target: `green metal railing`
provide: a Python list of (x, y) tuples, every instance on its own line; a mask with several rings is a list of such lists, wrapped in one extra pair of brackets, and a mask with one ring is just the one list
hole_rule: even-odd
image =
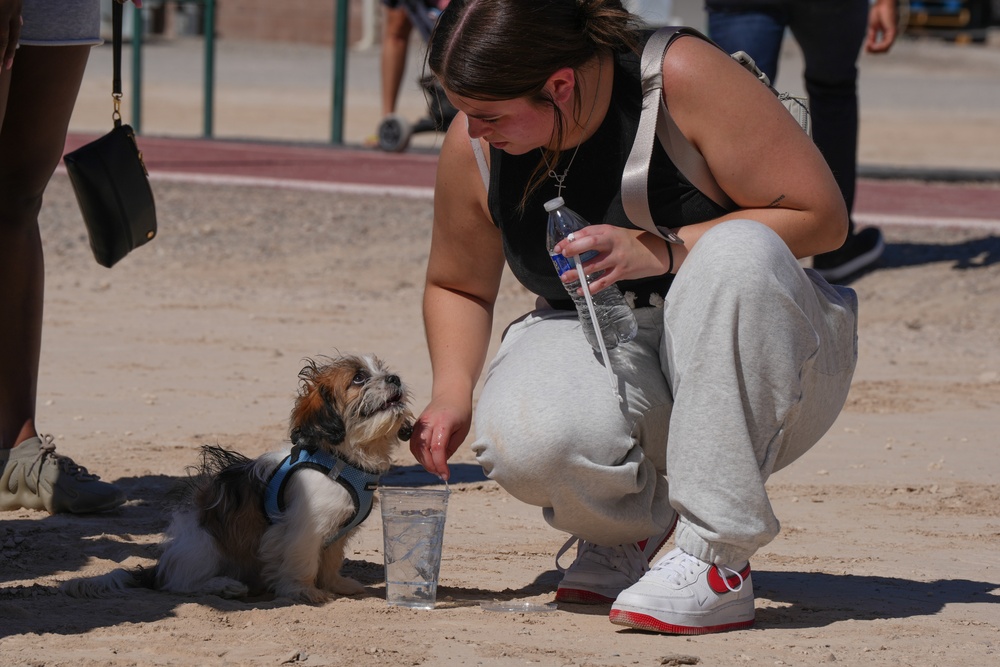
[[(334, 0), (334, 28), (331, 130), (331, 144), (343, 144), (343, 135), (346, 81), (349, 4), (348, 0)], [(215, 0), (175, 0), (180, 3), (192, 2), (204, 5), (204, 66), (203, 79), (203, 138), (212, 138), (214, 131), (215, 51), (215, 23), (216, 5)], [(142, 132), (142, 45), (145, 28), (142, 10), (134, 10), (133, 15), (132, 43), (132, 125), (137, 134)]]
[(333, 50), (333, 74), (332, 97), (331, 130), (331, 143), (339, 145), (343, 143), (343, 133), (346, 81), (347, 46), (348, 36), (348, 0), (335, 0), (335, 26)]

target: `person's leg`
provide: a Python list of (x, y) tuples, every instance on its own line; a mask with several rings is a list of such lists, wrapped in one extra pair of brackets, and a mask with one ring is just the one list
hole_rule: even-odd
[[(805, 83), (811, 111), (814, 140), (830, 167), (851, 213), (854, 205), (857, 169), (858, 124), (857, 61), (866, 33), (869, 7), (868, 0), (798, 0), (793, 3), (791, 29), (802, 49), (805, 63)], [(880, 230), (873, 226), (857, 232), (852, 216), (847, 240), (837, 251), (816, 255), (812, 266), (828, 280), (838, 281), (874, 263), (884, 251), (884, 241)]]
[(381, 90), (382, 116), (384, 117), (396, 111), (399, 93), (405, 72), (412, 23), (404, 8), (397, 6), (393, 7), (385, 6), (383, 14), (383, 29), (381, 51)]
[(854, 207), (858, 134), (858, 73), (857, 62), (867, 29), (868, 0), (797, 0), (791, 4), (790, 29), (803, 52), (805, 84), (812, 118), (812, 137), (831, 169), (842, 192), (849, 211)]
[(753, 593), (748, 558), (777, 534), (779, 528), (764, 487), (770, 473), (793, 462), (819, 440), (836, 419), (846, 399), (856, 361), (856, 297), (850, 289), (831, 287), (814, 273), (803, 270), (782, 240), (766, 226), (746, 219), (717, 225), (701, 238), (678, 273), (667, 298), (662, 357), (674, 398), (667, 452), (670, 503), (680, 515), (674, 549), (637, 583), (620, 594), (609, 618), (617, 624), (670, 633), (695, 634), (747, 627), (753, 623)]
[(752, 221), (729, 221), (705, 234), (683, 265), (668, 296), (663, 356), (675, 399), (666, 458), (672, 504), (680, 514), (676, 545), (703, 561), (739, 565), (776, 535), (779, 527), (763, 487), (771, 472), (790, 463), (819, 440), (839, 414), (848, 393), (856, 359), (856, 298), (848, 288), (835, 289), (804, 271), (778, 236), (766, 226)]
[(787, 21), (786, 12), (779, 8), (714, 9), (709, 6), (708, 17), (708, 36), (727, 52), (745, 51), (773, 83), (777, 77), (780, 52)]
[(101, 481), (65, 456), (57, 455), (50, 436), (39, 436), (35, 422), (36, 397), (41, 341), (44, 271), (41, 239), (37, 220), (43, 194), (63, 152), (68, 126), (91, 46), (23, 46), (17, 51), (13, 68), (2, 75), (3, 119), (0, 129), (0, 323), (0, 432), (0, 511), (23, 507), (58, 512), (98, 512), (122, 505), (126, 498), (119, 488)]
[[(608, 351), (624, 403), (620, 404), (611, 390), (605, 367), (586, 341), (575, 312), (538, 311), (511, 326), (489, 370), (476, 410), (476, 438), (472, 448), (488, 476), (519, 500), (542, 507), (544, 518), (554, 527), (573, 535), (556, 556), (556, 566), (563, 574), (556, 593), (557, 602), (608, 603), (648, 571), (649, 563), (672, 533), (677, 515), (669, 505), (664, 470), (666, 431), (671, 401), (656, 357), (663, 324), (660, 309), (646, 308), (636, 311), (640, 331), (635, 340)], [(572, 564), (566, 569), (558, 561), (575, 542), (578, 548)]]
[(44, 271), (38, 217), (44, 191), (62, 155), (69, 122), (91, 47), (52, 47), (22, 46), (17, 52), (12, 70), (2, 74), (7, 83), (3, 122), (0, 132), (0, 311), (4, 324), (0, 328), (0, 448), (10, 448), (35, 434), (34, 418), (41, 335)]
[(660, 331), (658, 308), (636, 310), (641, 330), (634, 341), (608, 351), (624, 402), (620, 405), (611, 390), (606, 368), (585, 339), (575, 311), (538, 311), (510, 326), (490, 368), (475, 412), (476, 438), (471, 447), (487, 474), (520, 501), (543, 508), (543, 518), (555, 528), (598, 544), (613, 545), (638, 541), (666, 528), (670, 514), (664, 478), (666, 430), (671, 401), (657, 359)]

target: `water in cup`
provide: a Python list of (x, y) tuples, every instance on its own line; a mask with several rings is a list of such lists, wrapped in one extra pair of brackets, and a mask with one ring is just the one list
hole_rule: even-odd
[(432, 609), (435, 603), (442, 552), (448, 490), (384, 488), (379, 491), (383, 522), (384, 554), (387, 602), (391, 605), (425, 609)]

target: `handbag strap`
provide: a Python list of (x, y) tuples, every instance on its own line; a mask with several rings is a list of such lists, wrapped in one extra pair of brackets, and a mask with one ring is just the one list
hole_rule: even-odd
[(121, 69), (122, 43), (123, 13), (123, 0), (112, 0), (113, 57), (113, 70), (112, 95), (114, 102), (113, 120), (116, 127), (121, 125), (121, 117), (120, 108), (122, 96)]

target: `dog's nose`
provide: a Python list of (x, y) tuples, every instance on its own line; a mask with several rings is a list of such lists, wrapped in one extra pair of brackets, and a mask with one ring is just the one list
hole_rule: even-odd
[(401, 381), (398, 375), (389, 375), (386, 379), (387, 383), (394, 385), (398, 387), (401, 386)]

